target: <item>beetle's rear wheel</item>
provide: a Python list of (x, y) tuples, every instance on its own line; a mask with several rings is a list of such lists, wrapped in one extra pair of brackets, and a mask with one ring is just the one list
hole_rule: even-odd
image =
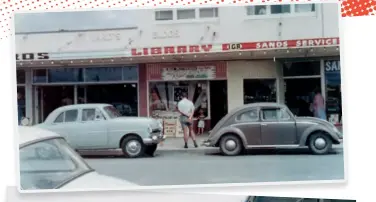
[(243, 149), (242, 142), (239, 137), (233, 134), (227, 134), (221, 138), (219, 145), (221, 153), (228, 156), (234, 156), (239, 155), (242, 151)]

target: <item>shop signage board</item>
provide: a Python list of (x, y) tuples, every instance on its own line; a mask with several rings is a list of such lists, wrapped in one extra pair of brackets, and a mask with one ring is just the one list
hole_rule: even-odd
[(162, 71), (162, 80), (171, 80), (169, 81), (178, 80), (205, 80), (214, 79), (215, 77), (215, 73), (216, 67), (214, 66), (195, 66), (197, 67), (192, 67), (186, 68), (182, 67), (176, 68), (163, 68)]
[(335, 38), (323, 38), (311, 39), (289, 40), (274, 41), (252, 42), (248, 42), (237, 44), (234, 47), (234, 44), (222, 44), (222, 51), (229, 51), (233, 50), (237, 48), (236, 50), (262, 50), (277, 49), (296, 48), (300, 48), (321, 47), (338, 46), (339, 44), (339, 38), (337, 37)]
[(16, 53), (16, 61), (23, 60), (63, 60), (86, 59), (100, 59), (104, 58), (127, 57), (150, 56), (176, 55), (193, 54), (202, 54), (226, 52), (241, 51), (275, 50), (279, 49), (298, 48), (336, 47), (341, 43), (338, 37), (333, 38), (322, 38), (306, 39), (288, 40), (270, 41), (248, 42), (209, 44), (198, 44), (176, 45), (152, 47), (131, 47), (127, 44), (124, 44), (125, 48), (121, 50), (116, 49), (98, 50), (93, 50), (74, 52), (49, 52), (27, 53)]
[(341, 67), (340, 65), (340, 61), (338, 60), (333, 60), (329, 61), (325, 61), (324, 67), (325, 65), (325, 71), (328, 72), (336, 72), (340, 71)]

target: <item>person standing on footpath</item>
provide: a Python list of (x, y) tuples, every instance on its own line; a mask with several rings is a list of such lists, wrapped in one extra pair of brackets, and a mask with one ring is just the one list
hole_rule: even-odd
[(184, 135), (184, 141), (185, 143), (184, 148), (188, 148), (188, 145), (189, 135), (192, 139), (195, 147), (197, 148), (198, 146), (196, 142), (195, 134), (193, 128), (193, 122), (192, 120), (195, 108), (193, 102), (188, 99), (187, 100), (187, 95), (186, 93), (182, 93), (182, 99), (178, 102), (177, 107), (178, 112), (181, 114), (179, 118), (183, 131)]
[(319, 89), (317, 89), (319, 88), (315, 89), (315, 94), (313, 103), (314, 115), (316, 117), (325, 120), (327, 120), (326, 112), (325, 107), (325, 102), (323, 97)]

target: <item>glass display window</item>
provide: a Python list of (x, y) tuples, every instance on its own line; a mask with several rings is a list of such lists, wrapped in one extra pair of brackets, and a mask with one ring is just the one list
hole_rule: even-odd
[(176, 117), (180, 115), (176, 110), (178, 102), (182, 99), (182, 96), (185, 92), (188, 96), (188, 99), (194, 103), (195, 107), (194, 117), (198, 117), (201, 110), (206, 118), (209, 114), (208, 81), (177, 81), (175, 82), (149, 82), (149, 115), (155, 118), (164, 118), (167, 116), (172, 116)]

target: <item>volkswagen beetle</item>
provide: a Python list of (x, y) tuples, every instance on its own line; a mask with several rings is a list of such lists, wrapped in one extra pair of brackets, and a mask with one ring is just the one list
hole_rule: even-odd
[(234, 156), (239, 154), (247, 149), (254, 148), (273, 148), (286, 147), (291, 148), (308, 147), (313, 154), (327, 154), (331, 149), (333, 144), (340, 144), (342, 141), (342, 133), (332, 124), (326, 120), (310, 117), (295, 117), (286, 105), (277, 103), (254, 103), (239, 107), (231, 111), (217, 123), (215, 127), (211, 130), (208, 139), (202, 144), (208, 147), (219, 147), (221, 152), (225, 155)]

